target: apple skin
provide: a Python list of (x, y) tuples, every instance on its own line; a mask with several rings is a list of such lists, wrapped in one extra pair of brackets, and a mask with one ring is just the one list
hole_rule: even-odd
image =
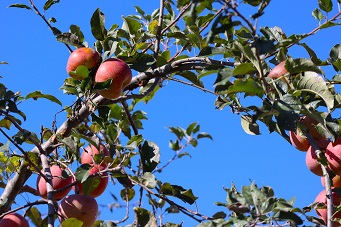
[[(72, 177), (70, 176), (67, 178), (63, 178), (62, 175), (63, 170), (60, 166), (56, 165), (52, 165), (50, 168), (51, 174), (53, 178), (52, 179), (52, 185), (55, 190), (61, 189), (62, 188), (72, 183)], [(42, 197), (46, 199), (47, 197), (47, 193), (46, 182), (44, 178), (39, 175), (37, 178), (36, 186), (39, 193)], [(71, 188), (71, 187), (68, 188), (58, 193), (54, 193), (54, 198), (55, 200), (59, 200), (63, 198), (70, 192)]]
[(307, 151), (306, 154), (306, 164), (309, 170), (313, 173), (318, 176), (323, 176), (323, 174), (321, 166), (317, 159), (317, 157), (315, 153), (315, 150), (310, 146)]
[[(326, 195), (326, 191), (324, 190), (322, 190), (316, 197), (314, 202), (324, 203), (326, 206), (327, 202)], [(325, 208), (317, 209), (315, 208), (316, 213), (317, 213), (320, 218), (320, 219), (324, 220), (325, 224), (327, 224), (327, 209)], [(337, 207), (338, 206), (340, 205), (341, 201), (341, 197), (338, 193), (337, 194), (333, 188), (332, 189), (333, 205)], [(335, 218), (341, 218), (341, 210), (332, 216)], [(334, 224), (334, 226), (339, 226), (341, 225), (337, 222), (333, 222)]]
[[(337, 175), (335, 175), (332, 179), (332, 187), (337, 188), (341, 188), (341, 176)], [(323, 177), (321, 177), (321, 183), (324, 188), (325, 186), (325, 178)]]
[(80, 194), (74, 194), (66, 197), (61, 201), (58, 207), (59, 220), (61, 222), (68, 218), (76, 218), (81, 221), (83, 222), (83, 223), (82, 227), (92, 227), (97, 218), (98, 212), (98, 205), (96, 201), (93, 197)]
[[(301, 151), (306, 152), (310, 146), (308, 139), (301, 136), (297, 132), (290, 131), (289, 134), (291, 144), (297, 149)], [(322, 138), (324, 139), (320, 140), (314, 139), (314, 140), (319, 147), (319, 148), (323, 150), (326, 149), (326, 148), (330, 142), (329, 139)]]
[[(103, 158), (106, 156), (110, 156), (110, 152), (108, 151), (104, 145), (100, 144), (100, 152), (95, 146), (91, 145), (85, 148), (81, 156), (81, 163), (84, 164), (93, 164), (95, 154), (96, 155), (101, 154)], [(105, 163), (101, 163), (101, 165), (106, 166), (106, 164)]]
[(0, 227), (29, 227), (29, 222), (21, 215), (17, 213), (12, 213), (4, 216), (2, 220), (0, 222)]
[(95, 50), (91, 48), (86, 47), (82, 47), (73, 51), (70, 55), (67, 62), (66, 69), (67, 73), (73, 78), (75, 79), (82, 80), (83, 78), (81, 76), (70, 72), (76, 71), (77, 67), (82, 65), (86, 67), (87, 69), (91, 69), (98, 65), (100, 61), (100, 54)]
[[(281, 62), (272, 69), (267, 76), (268, 77), (273, 79), (277, 79), (281, 77), (287, 73), (288, 73), (287, 69), (285, 67), (285, 61), (283, 61)], [(286, 82), (287, 82), (285, 78), (281, 78)]]
[(326, 149), (326, 157), (328, 161), (328, 165), (331, 170), (337, 175), (340, 175), (341, 177), (341, 138), (339, 138), (334, 142), (330, 142)]
[[(101, 175), (94, 176), (90, 176), (96, 174), (100, 171), (104, 170), (106, 168), (104, 167), (99, 165), (96, 165), (92, 166), (88, 173), (89, 175), (88, 179), (84, 182), (83, 183), (83, 184), (88, 181), (91, 180), (89, 181), (93, 180), (90, 178), (94, 177), (100, 180), (100, 182), (96, 189), (93, 190), (89, 195), (95, 198), (101, 195), (105, 190), (108, 184), (108, 179), (109, 181), (108, 175), (105, 171), (105, 173), (101, 173)], [(79, 194), (84, 194), (83, 191), (82, 183), (80, 182), (77, 183)], [(73, 187), (73, 190), (75, 190), (75, 187)]]
[(122, 93), (124, 88), (131, 82), (132, 78), (132, 72), (128, 65), (123, 61), (117, 58), (111, 58), (101, 63), (95, 75), (95, 81), (96, 83), (100, 82), (104, 82), (110, 79), (112, 79), (112, 83), (108, 89), (100, 90), (98, 92), (99, 94), (108, 99), (114, 99), (119, 97)]
[(307, 139), (292, 131), (290, 131), (289, 134), (290, 139), (291, 143), (294, 147), (300, 151), (306, 152), (308, 149), (310, 145), (308, 140)]

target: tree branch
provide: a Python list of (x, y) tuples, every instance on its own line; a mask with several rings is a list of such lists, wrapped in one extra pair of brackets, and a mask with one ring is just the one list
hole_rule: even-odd
[[(102, 105), (106, 105), (131, 98), (130, 96), (120, 98), (113, 100), (108, 100), (101, 96), (98, 96), (93, 99), (84, 101), (75, 116), (68, 118), (47, 141), (40, 145), (33, 148), (31, 152), (41, 153), (38, 150), (42, 150), (49, 154), (55, 149), (55, 144), (59, 144), (58, 139), (62, 139), (71, 135), (72, 129), (79, 125), (96, 110), (97, 106)], [(129, 85), (124, 90), (133, 90), (139, 87), (141, 81), (159, 77), (163, 77), (169, 74), (184, 70), (194, 70), (196, 69), (201, 70), (208, 66), (213, 65), (228, 66), (232, 67), (238, 64), (231, 62), (226, 62), (214, 60), (204, 57), (194, 57), (192, 58), (182, 59), (165, 65), (155, 69), (148, 70), (134, 77)], [(32, 173), (28, 165), (22, 162), (20, 168), (13, 178), (9, 180), (0, 198), (0, 202), (3, 204), (0, 208), (0, 214), (1, 214), (9, 210), (12, 203), (14, 202), (15, 198), (20, 192), (27, 179), (31, 176)]]

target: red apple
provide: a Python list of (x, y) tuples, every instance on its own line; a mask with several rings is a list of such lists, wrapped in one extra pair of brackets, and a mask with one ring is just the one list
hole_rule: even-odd
[[(84, 149), (84, 150), (81, 156), (81, 163), (84, 164), (94, 164), (95, 156), (97, 155), (101, 155), (102, 158), (100, 160), (102, 161), (105, 156), (110, 156), (110, 152), (108, 151), (104, 145), (100, 144), (99, 148), (101, 149), (99, 151), (96, 146), (90, 145)], [(101, 163), (101, 165), (106, 166), (106, 164), (105, 163)]]
[(123, 61), (117, 58), (111, 58), (107, 60), (103, 62), (102, 62), (97, 71), (95, 77), (95, 82), (105, 82), (111, 79), (112, 81), (110, 87), (106, 89), (100, 90), (98, 92), (99, 94), (108, 99), (114, 99), (119, 97), (122, 93), (124, 88), (131, 82), (132, 78), (132, 72), (128, 65)]
[(310, 145), (308, 139), (301, 136), (297, 133), (291, 131), (289, 132), (290, 140), (291, 142), (294, 147), (299, 150), (302, 151), (306, 152), (308, 149)]
[[(341, 188), (341, 176), (337, 175), (335, 175), (332, 179), (332, 187), (337, 188)], [(324, 188), (325, 186), (325, 179), (322, 175), (321, 179), (321, 183)]]
[[(100, 171), (101, 171), (106, 168), (104, 167), (99, 165), (95, 165), (89, 170), (88, 174), (89, 176), (83, 183), (79, 182), (78, 182), (77, 186), (80, 194), (84, 194), (89, 195), (95, 198), (101, 195), (105, 190), (108, 184), (108, 175), (105, 171), (105, 173), (96, 174)], [(86, 186), (87, 191), (83, 191), (84, 186)], [(72, 188), (75, 190), (75, 187)]]
[(29, 224), (27, 220), (21, 215), (17, 213), (11, 213), (6, 215), (1, 219), (0, 223), (0, 227), (29, 227)]
[[(51, 174), (53, 178), (52, 179), (52, 185), (55, 191), (62, 188), (72, 183), (72, 177), (70, 176), (66, 178), (63, 177), (63, 170), (60, 166), (56, 165), (52, 165), (50, 168)], [(43, 198), (47, 198), (47, 191), (46, 182), (44, 178), (39, 175), (37, 179), (37, 184), (36, 182), (38, 192)], [(68, 188), (58, 193), (54, 193), (54, 198), (55, 200), (59, 200), (63, 198), (70, 192), (71, 188), (71, 187)]]
[(307, 151), (306, 154), (306, 164), (309, 170), (313, 173), (319, 176), (323, 176), (323, 174), (321, 166), (319, 162), (318, 161), (317, 157), (315, 153), (315, 150), (310, 146)]
[[(327, 224), (327, 211), (326, 207), (320, 208), (316, 207), (315, 210), (319, 217)], [(323, 190), (317, 196), (314, 202), (317, 202), (322, 203), (326, 205), (327, 203), (326, 192), (327, 191)], [(341, 199), (340, 195), (334, 191), (336, 189), (332, 189), (333, 205), (336, 207), (340, 205)], [(334, 218), (341, 218), (341, 210), (333, 215)], [(341, 225), (337, 222), (334, 222), (334, 226), (338, 226)]]
[[(307, 138), (300, 136), (297, 131), (295, 132), (290, 131), (289, 134), (290, 140), (293, 146), (298, 150), (306, 152), (308, 149), (310, 145), (310, 144)], [(324, 138), (319, 140), (318, 139), (314, 139), (314, 140), (319, 147), (320, 149), (325, 150), (328, 145), (330, 141), (327, 139)]]
[(76, 218), (79, 220), (83, 222), (83, 223), (82, 227), (92, 227), (97, 218), (98, 212), (98, 205), (96, 201), (93, 197), (80, 194), (74, 194), (64, 198), (59, 205), (58, 208), (59, 219), (61, 223), (65, 220), (69, 218)]
[(328, 165), (331, 170), (337, 175), (340, 175), (341, 177), (341, 138), (339, 138), (334, 142), (330, 142), (326, 149), (326, 157), (328, 161)]
[(67, 73), (73, 78), (78, 80), (85, 79), (80, 75), (79, 75), (75, 72), (78, 66), (84, 66), (88, 69), (91, 69), (98, 65), (100, 60), (100, 54), (96, 51), (94, 49), (85, 47), (81, 47), (73, 51), (70, 55), (67, 62), (66, 69)]
[[(287, 73), (288, 73), (287, 69), (285, 67), (285, 61), (282, 61), (271, 70), (267, 77), (274, 79), (277, 79), (283, 76)], [(281, 78), (286, 82), (288, 81), (284, 78)]]

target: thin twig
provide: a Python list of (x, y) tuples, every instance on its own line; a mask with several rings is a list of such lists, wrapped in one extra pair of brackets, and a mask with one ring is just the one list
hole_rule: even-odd
[(28, 203), (24, 205), (11, 210), (7, 212), (5, 212), (0, 215), (0, 219), (2, 219), (5, 215), (9, 214), (14, 213), (20, 210), (25, 209), (25, 208), (35, 206), (33, 205), (47, 204), (47, 201), (44, 199), (40, 199), (34, 202)]
[[(36, 14), (40, 16), (47, 25), (51, 30), (53, 32), (54, 29), (53, 28), (50, 23), (49, 23), (44, 15), (40, 13), (40, 12), (36, 6), (35, 5), (33, 1), (34, 0), (29, 0), (30, 5), (32, 6)], [(64, 44), (68, 49), (71, 52), (73, 52), (69, 45), (68, 44)]]

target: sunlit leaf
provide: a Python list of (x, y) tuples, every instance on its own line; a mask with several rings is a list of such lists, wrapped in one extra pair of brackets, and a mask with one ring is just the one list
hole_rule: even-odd
[(259, 135), (260, 133), (258, 124), (252, 120), (253, 119), (249, 116), (243, 115), (241, 117), (241, 125), (244, 130), (247, 134), (254, 135)]
[(317, 73), (311, 72), (305, 72), (301, 79), (298, 83), (297, 87), (302, 91), (313, 93), (322, 98), (330, 111), (334, 106), (334, 98), (333, 94), (329, 91), (328, 87), (322, 76), (318, 75)]

